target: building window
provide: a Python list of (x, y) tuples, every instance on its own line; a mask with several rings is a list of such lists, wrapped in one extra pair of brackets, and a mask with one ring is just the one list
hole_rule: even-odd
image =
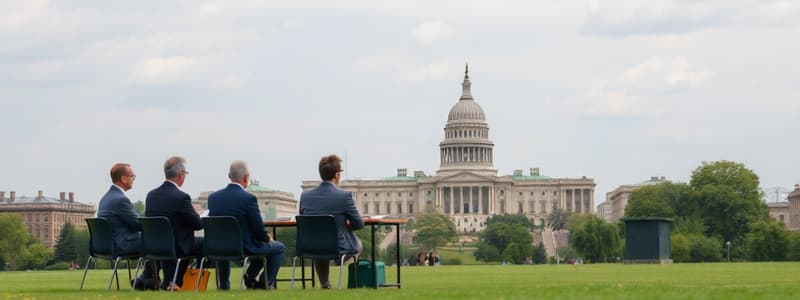
[(380, 205), (379, 203), (375, 203), (375, 210), (374, 214), (379, 214), (380, 212)]
[(45, 215), (44, 218), (44, 222), (49, 222), (49, 215)]
[(784, 220), (784, 215), (779, 215), (779, 220), (781, 223), (785, 223)]
[(386, 203), (386, 210), (387, 214), (391, 214), (392, 212), (390, 203)]
[(397, 206), (398, 214), (402, 214), (403, 212), (402, 207), (402, 203), (398, 203)]
[(364, 193), (364, 197), (368, 197), (368, 193)]
[(414, 206), (413, 204), (409, 204), (409, 214), (414, 214)]
[(364, 203), (364, 212), (362, 213), (366, 214), (369, 214), (369, 205), (368, 203)]
[(427, 195), (431, 195), (431, 191), (429, 189), (427, 192)]
[(376, 192), (375, 195), (377, 198), (379, 195), (379, 193)]
[(534, 192), (531, 191), (530, 194), (530, 196), (534, 196)]
[(402, 196), (402, 192), (398, 192), (398, 197), (401, 197)]
[(409, 192), (409, 197), (413, 197), (413, 192)]

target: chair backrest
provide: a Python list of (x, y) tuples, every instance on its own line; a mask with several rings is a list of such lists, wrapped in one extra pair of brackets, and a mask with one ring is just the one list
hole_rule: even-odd
[(90, 236), (89, 237), (89, 255), (97, 257), (114, 257), (114, 248), (113, 229), (106, 219), (102, 218), (86, 218), (85, 220), (88, 226)]
[(338, 241), (338, 228), (333, 215), (296, 215), (297, 228), (296, 249), (296, 255), (311, 258), (338, 258), (341, 254)]
[(235, 260), (244, 257), (242, 242), (242, 235), (239, 223), (235, 217), (229, 216), (216, 216), (212, 217), (206, 217), (202, 219), (204, 231), (204, 255), (211, 259), (222, 260)]
[(176, 255), (174, 235), (172, 227), (169, 221), (166, 217), (140, 217), (139, 220), (142, 228), (141, 245), (142, 256), (157, 260), (172, 260), (176, 259)]

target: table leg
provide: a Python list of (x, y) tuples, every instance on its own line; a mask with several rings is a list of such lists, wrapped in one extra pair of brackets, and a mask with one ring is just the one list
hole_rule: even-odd
[(400, 225), (396, 223), (396, 256), (397, 262), (396, 260), (397, 272), (397, 285), (398, 289), (401, 287), (400, 272), (401, 265), (400, 264), (401, 261), (400, 256)]
[(375, 241), (375, 225), (371, 223), (371, 264), (373, 276), (373, 288), (378, 288), (377, 281), (378, 276), (376, 268), (376, 257), (375, 246), (376, 248)]

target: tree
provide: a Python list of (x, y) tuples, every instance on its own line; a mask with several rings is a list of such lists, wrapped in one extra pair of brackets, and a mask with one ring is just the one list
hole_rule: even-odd
[(671, 235), (670, 241), (671, 249), (671, 258), (676, 262), (686, 262), (691, 261), (690, 250), (690, 243), (689, 238), (684, 234), (680, 233), (676, 233)]
[(565, 211), (558, 207), (554, 207), (550, 214), (548, 215), (547, 222), (547, 226), (552, 230), (562, 230), (566, 228), (566, 224), (570, 214), (569, 212)]
[(134, 208), (140, 216), (144, 216), (145, 214), (145, 205), (143, 201), (142, 200), (138, 200), (132, 204)]
[(5, 214), (0, 214), (0, 257), (5, 262), (6, 262), (11, 270), (17, 270), (20, 260), (23, 256), (30, 237), (23, 221), (20, 215), (11, 213)]
[(691, 261), (696, 262), (716, 262), (722, 260), (722, 244), (717, 238), (713, 237), (709, 238), (701, 235), (690, 236), (690, 253)]
[(789, 236), (789, 245), (787, 253), (787, 259), (793, 261), (800, 261), (800, 232), (791, 232)]
[(71, 262), (78, 261), (79, 257), (79, 247), (75, 227), (70, 223), (65, 223), (57, 240), (54, 251), (54, 260), (57, 262)]
[(534, 264), (542, 264), (546, 263), (547, 259), (546, 251), (544, 246), (542, 243), (538, 243), (533, 249), (533, 257), (532, 259)]
[(785, 260), (789, 249), (789, 233), (784, 225), (773, 220), (758, 222), (752, 226), (751, 231), (746, 236), (746, 241), (748, 257), (754, 261), (780, 261)]
[(534, 226), (532, 222), (523, 214), (503, 214), (501, 215), (494, 215), (487, 219), (486, 224), (487, 226), (494, 223), (514, 224), (518, 224), (528, 229), (532, 229)]
[(432, 209), (427, 209), (424, 211), (417, 213), (415, 217), (416, 221), (416, 233), (415, 240), (426, 248), (435, 251), (437, 247), (446, 245), (448, 243), (457, 241), (458, 235), (455, 225), (448, 216)]
[(665, 217), (670, 218), (674, 217), (674, 212), (665, 190), (669, 188), (668, 182), (663, 184), (660, 184), (640, 187), (632, 193), (625, 208), (625, 217)]
[[(742, 164), (729, 161), (718, 161), (711, 163), (705, 162), (692, 173), (690, 185), (694, 192), (694, 203), (697, 207), (696, 216), (700, 217), (707, 228), (706, 235), (717, 237), (723, 240), (739, 245), (743, 245), (745, 234), (749, 232), (752, 225), (759, 221), (766, 221), (768, 217), (767, 207), (761, 200), (762, 193), (759, 189), (759, 179), (757, 175)], [(736, 251), (742, 251), (743, 247), (739, 246)]]
[(22, 257), (20, 266), (25, 269), (43, 269), (47, 264), (53, 257), (53, 250), (47, 247), (38, 240), (32, 240), (30, 244), (27, 247)]
[(478, 245), (478, 250), (473, 254), (477, 259), (487, 261), (496, 261), (502, 259), (511, 261), (515, 263), (522, 263), (525, 258), (533, 255), (532, 238), (529, 229), (526, 225), (531, 223), (523, 221), (528, 219), (513, 215), (491, 217), (491, 222), (487, 221), (487, 225), (480, 235), (481, 240)]
[(613, 224), (606, 223), (604, 220), (600, 219), (594, 215), (587, 215), (589, 216), (578, 218), (571, 218), (570, 231), (570, 238), (572, 247), (582, 256), (588, 258), (593, 262), (599, 262), (604, 258), (617, 256), (621, 245), (617, 227)]

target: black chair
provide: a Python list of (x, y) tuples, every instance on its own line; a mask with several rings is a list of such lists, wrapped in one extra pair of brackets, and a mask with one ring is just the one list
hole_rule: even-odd
[[(137, 276), (134, 280), (134, 286), (138, 277), (139, 270), (142, 265), (152, 261), (154, 263), (161, 261), (177, 260), (174, 274), (169, 287), (173, 292), (181, 261), (185, 259), (197, 259), (193, 256), (188, 256), (180, 257), (176, 256), (175, 241), (172, 227), (167, 217), (140, 217), (139, 220), (142, 228), (141, 247), (142, 255), (137, 262), (137, 266), (135, 275)], [(155, 272), (156, 277), (158, 278), (158, 272)]]
[[(339, 273), (338, 288), (341, 289), (342, 277), (342, 271), (346, 257), (351, 255), (357, 265), (358, 260), (357, 253), (343, 253), (339, 247), (338, 236), (338, 228), (333, 215), (299, 215), (295, 217), (297, 224), (296, 249), (296, 255), (293, 260), (292, 277), (290, 287), (293, 287), (295, 275), (296, 259), (337, 259), (339, 264)], [(357, 272), (354, 277), (358, 279)]]
[[(222, 260), (230, 261), (234, 260), (238, 261), (243, 259), (242, 275), (240, 282), (240, 290), (244, 290), (244, 277), (248, 268), (251, 259), (261, 259), (263, 262), (263, 271), (265, 275), (267, 271), (267, 260), (265, 255), (245, 255), (243, 249), (243, 245), (241, 229), (238, 221), (235, 217), (229, 216), (218, 216), (216, 217), (206, 217), (202, 219), (204, 231), (204, 256), (200, 261), (200, 274), (202, 275), (203, 268), (205, 260), (213, 260), (217, 262)], [(217, 288), (219, 288), (219, 264), (217, 263), (217, 271), (216, 280)], [(198, 277), (198, 284), (195, 286), (199, 287), (201, 278), (202, 277)]]
[(107, 290), (110, 290), (115, 278), (118, 291), (119, 290), (118, 265), (120, 260), (123, 259), (127, 260), (129, 280), (131, 279), (131, 271), (130, 264), (132, 258), (139, 258), (138, 254), (121, 255), (114, 246), (114, 241), (113, 237), (114, 230), (105, 218), (85, 218), (90, 233), (89, 246), (89, 257), (86, 264), (85, 269), (79, 290), (82, 290), (90, 263), (99, 259), (110, 260), (113, 264), (113, 270), (111, 278), (109, 282)]

